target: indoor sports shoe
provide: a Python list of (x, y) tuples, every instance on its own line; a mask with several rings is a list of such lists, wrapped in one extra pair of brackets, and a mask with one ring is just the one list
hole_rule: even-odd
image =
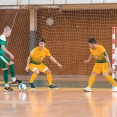
[(5, 91), (7, 91), (12, 92), (14, 90), (10, 87), (5, 87), (5, 89), (4, 87)]
[(85, 90), (83, 91), (90, 92), (91, 92), (91, 88), (87, 87), (83, 89)]
[(58, 89), (58, 86), (52, 85), (50, 85), (49, 88), (52, 89)]
[(31, 88), (35, 88), (34, 84), (33, 83), (29, 83), (29, 85)]
[(15, 79), (17, 80), (14, 82), (12, 80), (12, 85), (17, 85), (23, 83), (23, 81)]
[(117, 86), (113, 88), (112, 91), (112, 92), (117, 91)]

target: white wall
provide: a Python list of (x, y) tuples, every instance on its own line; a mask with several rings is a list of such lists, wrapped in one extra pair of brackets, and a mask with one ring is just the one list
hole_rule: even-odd
[(77, 4), (75, 3), (83, 4), (81, 3), (85, 4), (89, 3), (87, 4), (91, 3), (91, 0), (66, 0), (66, 3), (69, 4)]
[(65, 1), (67, 0), (54, 0), (54, 4), (65, 4)]
[(0, 5), (37, 5), (46, 4), (44, 5), (48, 4), (52, 5), (57, 4), (88, 4), (92, 3), (90, 4), (95, 3), (117, 3), (117, 0), (0, 0)]
[(53, 4), (53, 0), (29, 0), (30, 4), (29, 2), (30, 5), (43, 4)]
[(105, 1), (103, 0), (92, 0), (92, 3), (103, 3)]
[(117, 3), (117, 0), (104, 0), (105, 3)]
[(17, 5), (17, 0), (0, 0), (0, 5)]

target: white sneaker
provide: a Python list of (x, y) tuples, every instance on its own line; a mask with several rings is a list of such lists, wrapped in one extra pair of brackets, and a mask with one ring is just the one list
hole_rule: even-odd
[(90, 92), (91, 92), (91, 88), (87, 87), (83, 89), (85, 90), (83, 91)]
[(112, 91), (117, 91), (117, 86), (113, 88)]

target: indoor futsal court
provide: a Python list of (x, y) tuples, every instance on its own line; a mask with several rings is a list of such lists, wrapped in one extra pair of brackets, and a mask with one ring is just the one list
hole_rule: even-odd
[[(14, 0), (11, 1), (7, 0), (0, 0), (0, 36), (3, 33), (4, 27), (8, 26), (12, 29), (11, 36), (7, 38), (7, 43), (6, 48), (15, 56), (13, 61), (15, 66), (16, 79), (24, 81), (23, 82), (26, 86), (26, 90), (22, 91), (19, 89), (19, 85), (12, 85), (11, 77), (9, 73), (9, 85), (13, 88), (14, 92), (4, 91), (5, 84), (3, 78), (3, 71), (0, 71), (0, 117), (117, 117), (117, 91), (112, 92), (113, 85), (107, 81), (105, 77), (103, 77), (102, 73), (97, 76), (93, 85), (90, 92), (83, 91), (88, 85), (88, 81), (93, 68), (96, 61), (93, 58), (88, 64), (84, 64), (84, 60), (88, 59), (90, 55), (90, 50), (87, 42), (89, 38), (96, 38), (97, 43), (104, 46), (109, 57), (111, 66), (115, 70), (114, 61), (115, 63), (115, 49), (117, 45), (117, 2), (114, 0), (71, 0)], [(47, 86), (49, 86), (48, 81), (45, 74), (41, 72), (34, 81), (35, 88), (31, 88), (28, 84), (33, 72), (29, 71), (28, 74), (25, 70), (27, 63), (27, 59), (32, 49), (39, 45), (39, 40), (43, 38), (47, 41), (45, 47), (48, 48), (52, 56), (62, 65), (62, 69), (58, 67), (55, 63), (50, 60), (49, 57), (46, 57), (43, 62), (50, 70), (52, 74), (52, 78), (53, 82), (59, 89), (51, 89)], [(115, 73), (109, 74), (114, 78), (117, 76), (116, 70)]]

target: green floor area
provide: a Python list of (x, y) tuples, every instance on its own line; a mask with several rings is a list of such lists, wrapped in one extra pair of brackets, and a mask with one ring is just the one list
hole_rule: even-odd
[[(65, 88), (85, 88), (87, 86), (88, 82), (86, 81), (59, 81), (61, 80), (57, 81), (59, 80), (54, 80), (53, 83), (54, 84), (58, 86), (58, 87)], [(107, 81), (101, 81), (103, 82), (99, 81), (98, 81), (94, 82), (92, 89), (93, 88), (112, 88), (112, 85)], [(34, 83), (35, 86), (38, 87), (48, 87), (48, 84), (46, 80), (35, 80)], [(25, 83), (28, 88), (29, 86), (28, 85), (28, 81), (23, 81), (24, 85)], [(3, 82), (1, 85), (0, 83), (0, 87), (1, 86), (5, 87), (4, 86)], [(14, 87), (18, 87), (16, 86), (11, 86)], [(9, 83), (10, 85), (12, 84), (10, 83)]]
[[(56, 80), (58, 81), (53, 81), (53, 84), (57, 85), (58, 87), (67, 88), (83, 88), (87, 86), (88, 82), (84, 81), (60, 81)], [(109, 82), (103, 81), (104, 82), (98, 81), (96, 81), (93, 85), (92, 89), (93, 88), (112, 88), (112, 86)], [(36, 87), (48, 87), (48, 84), (46, 80), (40, 80), (42, 81), (37, 80), (36, 79), (34, 83)]]

